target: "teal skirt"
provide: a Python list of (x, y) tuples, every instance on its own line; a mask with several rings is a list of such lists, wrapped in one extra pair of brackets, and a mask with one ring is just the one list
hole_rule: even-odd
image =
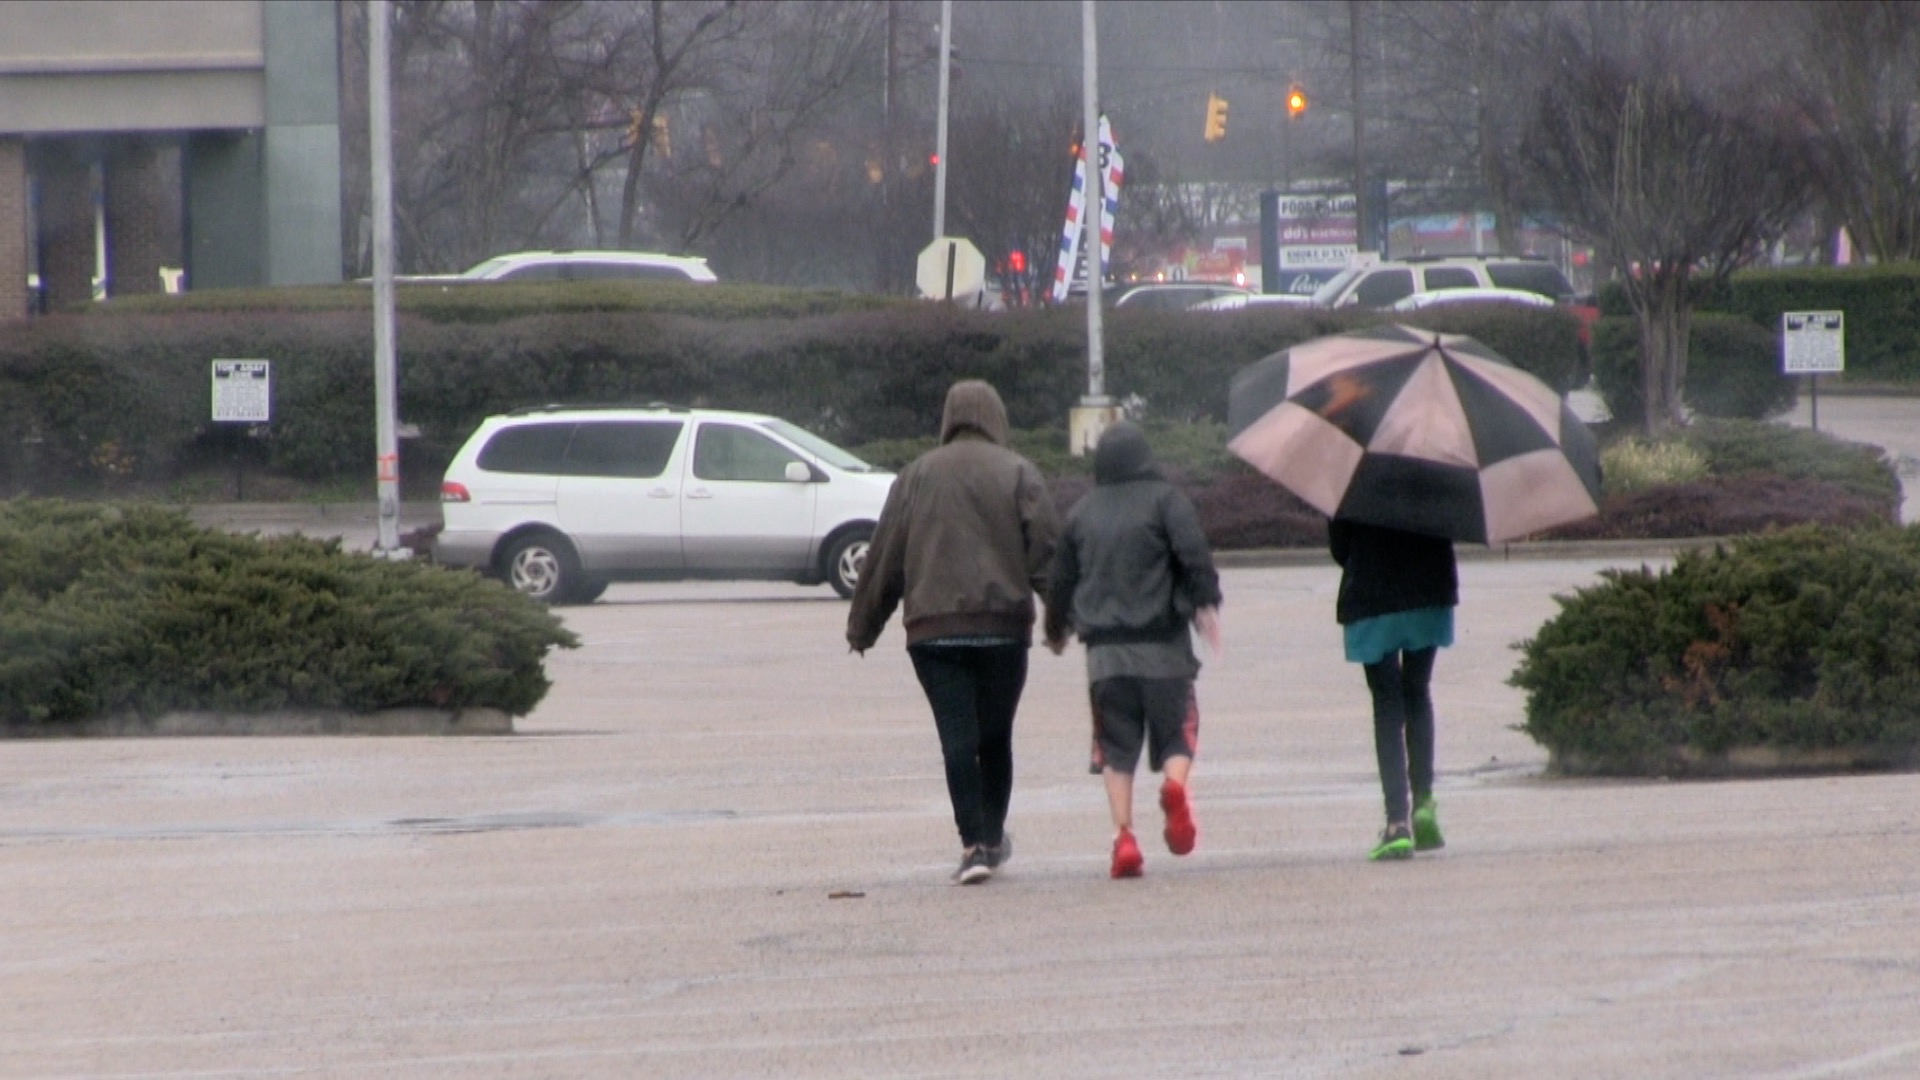
[(1377, 663), (1392, 653), (1450, 646), (1454, 636), (1453, 607), (1440, 606), (1392, 613), (1360, 620), (1343, 626), (1345, 657), (1350, 662), (1365, 664)]

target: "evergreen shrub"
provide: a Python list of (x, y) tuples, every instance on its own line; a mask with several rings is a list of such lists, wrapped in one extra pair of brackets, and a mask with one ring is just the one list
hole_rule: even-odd
[[(1697, 312), (1690, 323), (1687, 376), (1683, 390), (1684, 402), (1699, 416), (1764, 419), (1789, 410), (1797, 400), (1798, 380), (1781, 373), (1777, 336), (1741, 317)], [(1592, 374), (1597, 389), (1614, 417), (1635, 424), (1644, 412), (1640, 335), (1637, 319), (1612, 317), (1598, 320), (1592, 334)]]
[[(844, 445), (928, 436), (936, 430), (946, 390), (959, 378), (986, 378), (999, 389), (1016, 428), (1059, 426), (1088, 388), (1083, 308), (986, 313), (927, 303), (852, 298), (821, 310), (775, 303), (702, 310), (684, 296), (672, 304), (597, 302), (635, 289), (618, 283), (577, 283), (563, 294), (577, 311), (532, 285), (445, 289), (457, 304), (479, 303), (496, 290), (532, 289), (545, 298), (488, 310), (489, 317), (442, 321), (404, 305), (396, 326), (400, 420), (419, 433), (402, 444), (402, 474), (437, 473), (485, 416), (536, 403), (668, 403), (773, 412)], [(374, 438), (372, 326), (369, 311), (321, 304), (258, 309), (220, 291), (204, 294), (209, 311), (172, 304), (182, 296), (122, 301), (130, 309), (114, 316), (51, 316), (21, 322), (0, 344), (0, 477), (14, 494), (113, 493), (118, 485), (165, 482), (180, 464), (213, 452), (245, 450), (270, 471), (307, 479), (366, 474)], [(1380, 313), (1299, 311), (1132, 313), (1118, 308), (1107, 324), (1104, 385), (1108, 396), (1141, 403), (1147, 416), (1169, 421), (1223, 421), (1230, 376), (1249, 362), (1313, 337), (1382, 321)], [(272, 360), (272, 420), (258, 438), (210, 420), (210, 362), (223, 357)], [(1564, 358), (1537, 352), (1527, 341), (1573, 340), (1558, 312), (1507, 312), (1476, 326), (1475, 335), (1550, 381)], [(665, 288), (723, 305), (734, 286)], [(256, 303), (306, 296), (302, 290), (268, 290)], [(322, 294), (359, 301), (361, 286), (338, 286)]]
[(15, 499), (0, 509), (0, 723), (52, 723), (123, 714), (152, 717), (176, 710), (266, 711), (289, 708), (325, 708), (364, 712), (403, 707), (492, 707), (517, 716), (531, 711), (550, 687), (542, 665), (548, 650), (578, 643), (550, 612), (500, 584), (466, 572), (341, 552), (337, 544), (295, 536), (264, 539), (199, 528), (175, 510)]
[(1638, 776), (1721, 772), (1753, 749), (1813, 755), (1840, 750), (1852, 761), (1883, 765), (1912, 765), (1920, 745), (1920, 528), (1806, 526), (1740, 538), (1714, 549), (1683, 552), (1670, 570), (1606, 570), (1600, 583), (1559, 599), (1561, 611), (1518, 648), (1523, 657), (1509, 682), (1527, 693), (1524, 732), (1548, 749), (1553, 769)]

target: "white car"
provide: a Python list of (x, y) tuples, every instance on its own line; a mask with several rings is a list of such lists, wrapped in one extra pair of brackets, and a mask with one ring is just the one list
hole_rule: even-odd
[(1270, 307), (1307, 308), (1312, 306), (1312, 296), (1300, 294), (1276, 293), (1272, 294), (1231, 294), (1222, 296), (1194, 305), (1192, 310), (1207, 311), (1241, 310), (1250, 307)]
[(1467, 303), (1508, 303), (1539, 307), (1554, 307), (1554, 300), (1537, 293), (1518, 289), (1472, 287), (1474, 288), (1450, 288), (1414, 293), (1394, 303), (1390, 310), (1404, 312), (1440, 305)]
[(632, 280), (713, 283), (718, 279), (703, 258), (627, 251), (572, 250), (568, 251), (531, 251), (499, 255), (480, 263), (453, 277), (463, 281), (517, 281)]
[(615, 580), (736, 579), (828, 583), (843, 597), (851, 595), (893, 477), (790, 422), (759, 414), (653, 406), (643, 408), (547, 406), (485, 419), (449, 464), (440, 492), (444, 526), (435, 541), (435, 561), (494, 574), (527, 595), (549, 603), (591, 603)]

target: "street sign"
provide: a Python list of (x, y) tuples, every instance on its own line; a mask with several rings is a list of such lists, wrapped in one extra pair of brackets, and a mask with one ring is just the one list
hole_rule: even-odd
[(986, 263), (984, 256), (969, 240), (963, 238), (941, 237), (922, 250), (917, 261), (916, 284), (923, 298), (950, 299), (971, 297), (984, 291)]
[(262, 359), (212, 360), (212, 421), (219, 422), (265, 423), (270, 421), (271, 402), (270, 385), (270, 362)]
[(1844, 370), (1844, 342), (1843, 311), (1810, 311), (1806, 312), (1786, 312), (1782, 314), (1782, 354), (1783, 372), (1787, 374), (1808, 374), (1840, 372)]

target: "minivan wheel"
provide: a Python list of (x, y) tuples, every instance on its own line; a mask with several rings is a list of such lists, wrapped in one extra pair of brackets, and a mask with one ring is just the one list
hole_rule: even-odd
[(857, 585), (863, 564), (868, 553), (872, 532), (863, 529), (849, 532), (841, 536), (829, 549), (826, 560), (827, 580), (841, 598), (851, 598)]
[(503, 577), (512, 588), (543, 603), (558, 604), (572, 602), (572, 592), (582, 577), (577, 558), (565, 542), (553, 534), (538, 533), (515, 540), (507, 549), (502, 559)]

